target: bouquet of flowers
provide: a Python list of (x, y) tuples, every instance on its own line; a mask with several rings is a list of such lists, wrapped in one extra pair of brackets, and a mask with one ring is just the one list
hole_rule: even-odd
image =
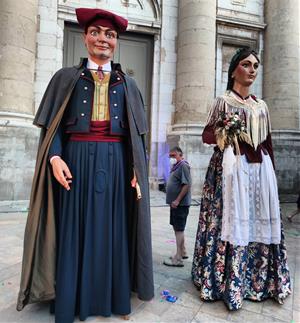
[(228, 146), (234, 146), (239, 153), (238, 144), (238, 140), (243, 141), (251, 145), (252, 145), (251, 139), (247, 133), (246, 128), (245, 121), (240, 117), (239, 112), (231, 113), (233, 112), (227, 112), (229, 113), (222, 112), (216, 124), (216, 128), (215, 132), (217, 144), (222, 151)]

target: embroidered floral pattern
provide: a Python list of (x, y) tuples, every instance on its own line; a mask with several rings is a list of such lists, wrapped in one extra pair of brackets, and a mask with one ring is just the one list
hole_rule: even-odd
[(291, 287), (283, 230), (281, 244), (272, 244), (268, 245), (261, 243), (251, 243), (247, 246), (234, 246), (226, 242), (221, 241), (222, 209), (223, 205), (222, 198), (222, 163), (223, 153), (215, 147), (215, 151), (212, 157), (208, 168), (204, 185), (197, 233), (196, 238), (194, 255), (192, 269), (192, 279), (194, 283), (200, 291), (200, 297), (204, 300), (215, 300), (222, 299), (230, 310), (236, 310), (241, 307), (244, 299), (248, 299), (259, 301), (270, 297), (276, 299), (280, 304), (291, 292)]

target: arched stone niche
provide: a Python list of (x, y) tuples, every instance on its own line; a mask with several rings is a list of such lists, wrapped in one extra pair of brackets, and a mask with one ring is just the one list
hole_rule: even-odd
[[(161, 18), (161, 0), (98, 0), (88, 1), (83, 4), (80, 0), (75, 1), (69, 0), (59, 0), (58, 2), (59, 12), (70, 13), (74, 12), (74, 9), (80, 7), (99, 8), (112, 11), (118, 14), (122, 15), (128, 19), (130, 24), (158, 27), (160, 26)], [(74, 20), (75, 16), (74, 17), (70, 20)]]

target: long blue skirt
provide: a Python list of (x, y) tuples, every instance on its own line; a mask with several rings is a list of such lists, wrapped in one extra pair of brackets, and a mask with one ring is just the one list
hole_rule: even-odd
[(70, 191), (61, 188), (57, 226), (58, 236), (58, 250), (56, 280), (55, 323), (65, 323), (74, 322), (74, 315), (79, 315), (80, 320), (84, 320), (91, 315), (111, 316), (111, 314), (126, 315), (130, 313), (130, 283), (128, 249), (128, 243), (126, 198), (130, 182), (126, 160), (125, 144), (118, 142), (82, 142), (68, 141), (63, 158), (69, 167), (73, 177)]

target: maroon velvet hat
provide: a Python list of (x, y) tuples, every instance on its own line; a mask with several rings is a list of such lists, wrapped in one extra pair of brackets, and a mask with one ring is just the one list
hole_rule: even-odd
[(125, 32), (128, 24), (128, 21), (124, 18), (106, 10), (98, 9), (83, 8), (79, 8), (74, 11), (76, 11), (77, 19), (80, 26), (86, 31), (89, 26), (101, 26), (110, 28), (117, 31), (118, 33)]

